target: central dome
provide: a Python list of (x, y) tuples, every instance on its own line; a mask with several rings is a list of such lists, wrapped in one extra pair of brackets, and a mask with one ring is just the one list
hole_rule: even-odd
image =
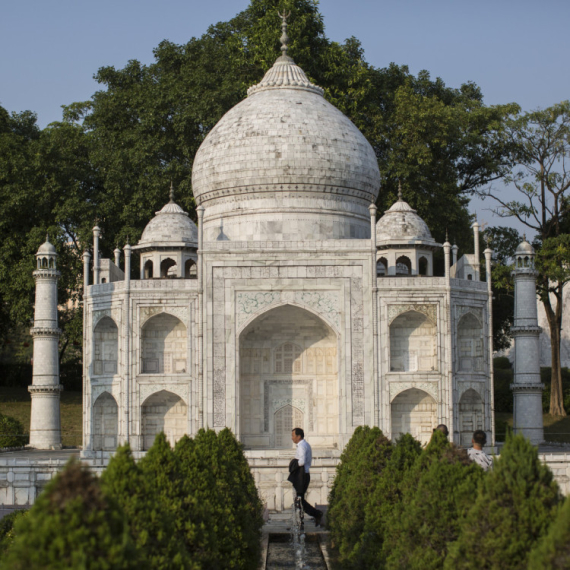
[(324, 99), (322, 89), (310, 83), (302, 69), (284, 53), (259, 83), (249, 89), (247, 98), (226, 113), (204, 140), (195, 157), (192, 178), (193, 192), (197, 203), (205, 207), (204, 236), (205, 241), (223, 240), (240, 241), (293, 241), (362, 238), (370, 238), (369, 204), (377, 199), (380, 179), (376, 156), (371, 146), (354, 124), (336, 108)]

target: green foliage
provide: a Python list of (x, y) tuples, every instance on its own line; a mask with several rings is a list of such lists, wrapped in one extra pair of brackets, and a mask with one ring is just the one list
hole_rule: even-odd
[(537, 450), (522, 435), (509, 435), (499, 457), (495, 462), (494, 467), (486, 476), (467, 516), (461, 522), (459, 539), (450, 547), (444, 568), (456, 569), (500, 568), (504, 570), (525, 568), (530, 551), (547, 532), (557, 511), (561, 498), (558, 487), (550, 470), (540, 462)]
[(439, 456), (433, 455), (432, 459), (421, 473), (416, 485), (404, 487), (401, 499), (388, 521), (383, 549), (386, 569), (395, 569), (405, 568), (423, 570), (442, 568), (446, 557), (449, 544), (457, 539), (459, 532), (459, 524), (469, 507), (477, 491), (477, 486), (484, 474), (483, 470), (477, 465), (469, 461), (466, 451), (450, 445)]
[(102, 477), (102, 485), (121, 505), (129, 522), (131, 536), (152, 568), (206, 570), (255, 568), (259, 562), (262, 520), (261, 515), (261, 504), (250, 469), (241, 447), (231, 432), (227, 429), (217, 434), (212, 430), (201, 430), (194, 440), (185, 435), (176, 445), (174, 452), (163, 433), (159, 434), (151, 448), (140, 462), (136, 465), (128, 446), (120, 447)]
[(361, 567), (370, 569), (383, 567), (384, 561), (382, 548), (387, 530), (386, 525), (396, 504), (400, 502), (404, 491), (402, 487), (402, 480), (421, 452), (421, 444), (409, 434), (403, 434), (397, 441), (385, 467), (380, 474), (364, 510), (364, 529), (360, 536), (355, 550), (354, 559), (361, 561)]
[(0, 448), (21, 447), (29, 443), (29, 436), (24, 432), (24, 428), (21, 422), (12, 417), (0, 414)]
[(61, 568), (75, 568), (88, 570), (143, 569), (148, 567), (130, 540), (128, 529), (123, 513), (118, 506), (101, 488), (98, 479), (76, 460), (71, 460), (63, 471), (56, 476), (37, 499), (27, 516), (20, 518), (14, 527), (15, 539), (0, 564), (0, 568), (8, 570), (41, 570)]
[(513, 381), (513, 370), (501, 369), (494, 370), (494, 398), (495, 412), (504, 412), (513, 413), (513, 394), (511, 389), (511, 385)]
[(392, 453), (392, 445), (379, 428), (365, 426), (357, 428), (342, 454), (329, 500), (329, 508), (327, 516), (331, 539), (338, 550), (340, 562), (347, 568), (361, 568), (359, 541), (364, 529), (364, 512), (377, 483)]
[[(176, 482), (173, 464), (175, 460), (169, 445), (161, 433), (139, 466), (136, 464), (128, 445), (119, 447), (101, 478), (104, 490), (115, 499), (124, 511), (133, 541), (153, 569), (192, 568), (187, 553), (177, 534), (177, 516), (180, 512), (181, 501), (176, 492)], [(164, 460), (164, 469), (162, 472), (160, 462)]]
[(27, 511), (28, 510), (18, 509), (0, 519), (0, 559), (11, 545), (15, 538), (14, 526), (17, 520), (26, 515)]
[(548, 532), (536, 545), (530, 554), (528, 568), (530, 570), (563, 570), (570, 567), (570, 502), (567, 498), (559, 511), (557, 516), (551, 524)]
[(493, 359), (493, 368), (495, 372), (498, 370), (511, 370), (512, 368), (512, 364), (508, 357), (496, 357), (494, 358)]
[[(545, 387), (542, 393), (542, 404), (544, 413), (548, 413), (550, 405), (551, 389), (551, 381), (552, 367), (541, 367), (541, 381), (545, 386)], [(563, 399), (563, 404), (565, 409), (570, 409), (570, 368), (560, 368), (561, 375)]]
[(203, 568), (228, 568), (245, 569), (254, 568), (259, 564), (261, 529), (263, 522), (261, 516), (261, 503), (250, 471), (240, 446), (230, 430), (224, 430), (218, 434), (212, 430), (202, 430), (198, 432), (193, 442), (188, 438), (183, 438), (176, 446), (175, 453), (180, 462), (182, 477), (186, 482), (187, 493), (193, 504), (206, 508), (208, 512), (203, 515), (207, 523), (194, 531), (203, 547), (202, 553)]

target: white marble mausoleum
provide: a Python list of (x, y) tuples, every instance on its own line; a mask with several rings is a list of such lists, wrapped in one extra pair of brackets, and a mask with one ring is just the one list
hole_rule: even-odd
[[(206, 137), (194, 160), (192, 183), (198, 210), (198, 225), (171, 199), (147, 225), (138, 244), (116, 251), (114, 260), (99, 258), (99, 227), (94, 230), (93, 269), (88, 252), (85, 257), (84, 334), (84, 459), (109, 457), (118, 445), (128, 441), (136, 455), (148, 450), (158, 432), (164, 431), (172, 444), (184, 434), (194, 434), (201, 428), (231, 428), (243, 444), (268, 508), (280, 509), (291, 498), (286, 467), (292, 454), (291, 428), (302, 427), (314, 450), (310, 502), (325, 503), (340, 452), (358, 425), (377, 425), (392, 439), (407, 431), (425, 443), (438, 423), (446, 423), (455, 442), (469, 444), (474, 429), (484, 429), (494, 442), (491, 361), (490, 283), (480, 281), (479, 252), (457, 258), (457, 248), (435, 242), (428, 227), (401, 196), (377, 221), (375, 204), (381, 185), (375, 152), (355, 125), (323, 97), (323, 90), (314, 84), (284, 51), (260, 83), (250, 88), (246, 99), (229, 111)], [(434, 276), (433, 254), (443, 246), (447, 268), (444, 276)], [(132, 254), (140, 256), (140, 278), (129, 279)]]

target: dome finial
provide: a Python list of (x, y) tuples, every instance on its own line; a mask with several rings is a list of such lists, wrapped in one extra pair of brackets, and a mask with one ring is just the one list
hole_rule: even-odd
[(523, 240), (524, 242), (528, 241), (526, 239), (526, 233), (523, 233)]
[(282, 44), (281, 49), (283, 56), (287, 56), (287, 52), (288, 46), (287, 44), (289, 40), (287, 33), (287, 19), (291, 14), (291, 12), (285, 12), (285, 9), (281, 14), (278, 10), (278, 14), (282, 20), (282, 26), (281, 24), (282, 34), (280, 40)]
[(399, 178), (398, 183), (398, 199), (399, 201), (403, 201), (403, 198), (401, 181)]
[(170, 200), (170, 203), (174, 203), (174, 189), (172, 180), (171, 179), (170, 186), (170, 192), (169, 196)]
[(49, 238), (49, 234), (50, 233), (46, 232), (46, 243), (50, 243)]

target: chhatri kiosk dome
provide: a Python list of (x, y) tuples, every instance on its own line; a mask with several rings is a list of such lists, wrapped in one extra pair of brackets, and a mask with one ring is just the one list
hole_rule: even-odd
[(205, 207), (204, 240), (256, 241), (277, 240), (294, 241), (309, 240), (370, 238), (369, 206), (378, 196), (380, 177), (376, 157), (372, 147), (354, 124), (323, 97), (323, 90), (309, 81), (303, 71), (288, 55), (284, 44), (283, 52), (261, 82), (248, 90), (248, 97), (225, 114), (204, 140), (195, 157), (192, 178), (193, 193), (197, 203)]

